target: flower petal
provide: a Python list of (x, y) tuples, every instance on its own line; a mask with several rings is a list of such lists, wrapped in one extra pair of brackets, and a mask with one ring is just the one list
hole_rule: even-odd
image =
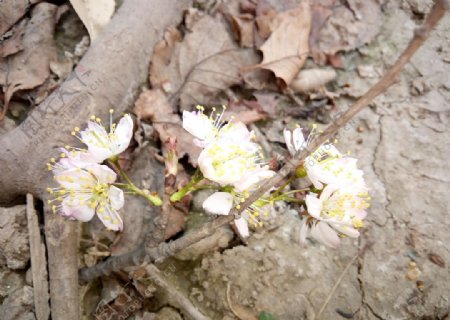
[(241, 217), (239, 218), (234, 220), (234, 223), (238, 232), (243, 239), (247, 238), (250, 236), (248, 224), (245, 218)]
[(208, 197), (203, 203), (203, 207), (208, 213), (222, 215), (228, 215), (233, 205), (233, 197), (230, 193), (224, 192), (216, 192)]
[(87, 205), (81, 205), (81, 202), (82, 204), (84, 200), (78, 199), (80, 201), (72, 202), (68, 199), (70, 198), (67, 198), (62, 201), (62, 205), (61, 214), (64, 216), (84, 222), (90, 221), (94, 215), (96, 210)]
[[(203, 143), (206, 140), (214, 135), (214, 126), (211, 120), (205, 115), (201, 112), (195, 111), (191, 112), (187, 111), (183, 111), (183, 128)], [(201, 146), (205, 148), (205, 145)]]
[(111, 169), (105, 165), (94, 164), (87, 166), (85, 169), (90, 173), (96, 177), (98, 183), (104, 183), (109, 184), (114, 183), (117, 177), (116, 173)]
[(292, 138), (294, 146), (295, 151), (301, 150), (305, 148), (306, 146), (306, 144), (303, 133), (301, 128), (297, 128), (293, 130), (292, 134)]
[(292, 156), (296, 153), (295, 150), (293, 142), (292, 131), (288, 130), (289, 129), (284, 129), (283, 132), (284, 137), (286, 144), (287, 147), (289, 152)]
[(318, 241), (330, 247), (335, 248), (339, 245), (340, 241), (340, 239), (336, 232), (326, 223), (318, 221), (311, 229), (311, 236)]
[(300, 244), (302, 245), (306, 244), (306, 239), (309, 234), (309, 227), (307, 223), (307, 219), (304, 219), (302, 225), (300, 229)]
[(241, 122), (231, 122), (220, 129), (218, 138), (221, 139), (225, 139), (232, 142), (237, 143), (237, 142), (250, 141), (252, 135), (245, 124)]
[(108, 205), (104, 207), (104, 210), (97, 210), (97, 215), (101, 221), (105, 226), (108, 230), (117, 231), (122, 231), (123, 229), (123, 223), (122, 219), (117, 211), (112, 208), (112, 207)]
[(344, 234), (350, 237), (355, 238), (359, 237), (360, 233), (359, 231), (348, 225), (332, 224), (332, 228), (343, 234)]
[(94, 186), (96, 182), (93, 176), (89, 174), (87, 170), (82, 169), (78, 168), (69, 169), (64, 171), (54, 173), (54, 179), (63, 187), (67, 189), (79, 190), (85, 188), (82, 186)]
[(305, 197), (305, 201), (308, 211), (308, 213), (315, 218), (320, 220), (321, 218), (320, 214), (322, 209), (322, 202), (314, 193), (310, 193)]
[(114, 186), (111, 186), (108, 192), (108, 197), (110, 201), (111, 208), (117, 210), (121, 209), (123, 207), (124, 203), (124, 194), (122, 190)]
[(259, 187), (259, 183), (274, 176), (276, 173), (273, 171), (260, 168), (262, 169), (258, 169), (246, 172), (242, 178), (238, 181), (233, 184), (238, 192), (242, 192), (247, 190), (251, 190)]
[(119, 154), (126, 150), (131, 140), (133, 133), (133, 121), (130, 115), (127, 114), (122, 117), (114, 131), (113, 142), (115, 146), (114, 151), (115, 155)]

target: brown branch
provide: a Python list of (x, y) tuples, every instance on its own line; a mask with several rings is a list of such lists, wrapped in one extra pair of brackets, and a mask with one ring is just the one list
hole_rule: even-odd
[(350, 121), (360, 110), (366, 106), (378, 95), (386, 90), (394, 81), (406, 63), (410, 60), (412, 56), (425, 41), (429, 36), (432, 30), (445, 13), (449, 6), (448, 0), (437, 0), (430, 13), (427, 17), (423, 26), (417, 29), (412, 40), (393, 66), (373, 87), (320, 135), (310, 143), (309, 147), (297, 153), (292, 160), (283, 167), (276, 176), (269, 180), (262, 188), (251, 194), (249, 198), (242, 204), (240, 210), (234, 209), (231, 215), (223, 216), (205, 224), (199, 228), (176, 240), (168, 243), (162, 243), (157, 247), (153, 248), (149, 248), (144, 245), (135, 251), (120, 256), (112, 257), (90, 268), (84, 268), (80, 270), (80, 281), (87, 282), (99, 277), (124, 268), (131, 265), (137, 265), (147, 262), (159, 262), (208, 236), (212, 235), (216, 229), (233, 221), (235, 216), (243, 211), (271, 188), (276, 185), (281, 181), (289, 174), (295, 170), (310, 153), (333, 136), (339, 129)]
[(37, 320), (46, 320), (50, 317), (49, 294), (49, 289), (47, 269), (46, 250), (43, 240), (41, 236), (37, 214), (34, 205), (34, 200), (32, 194), (27, 194), (27, 217), (29, 237), (30, 246), (31, 266), (33, 285), (33, 292), (35, 308), (34, 307)]

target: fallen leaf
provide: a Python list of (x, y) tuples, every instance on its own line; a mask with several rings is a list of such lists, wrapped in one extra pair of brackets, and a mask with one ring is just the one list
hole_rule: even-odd
[(445, 268), (445, 262), (442, 258), (442, 257), (436, 254), (432, 253), (428, 254), (428, 256), (430, 261), (442, 268)]
[[(0, 61), (0, 84), (6, 87), (5, 91), (3, 115), (4, 115), (8, 107), (9, 102), (13, 94), (19, 90), (31, 89), (43, 84), (50, 74), (50, 70), (49, 66), (50, 62), (56, 58), (56, 51), (53, 39), (57, 6), (46, 3), (41, 3), (32, 8), (31, 18), (25, 29), (25, 33), (23, 37), (23, 43), (24, 49), (20, 52), (11, 56), (6, 57), (3, 61)], [(8, 77), (2, 77), (1, 72), (6, 72)]]
[(250, 48), (254, 47), (254, 17), (249, 14), (244, 14), (237, 16), (232, 16), (230, 17), (232, 28), (235, 33), (241, 47)]
[(13, 25), (23, 17), (28, 10), (31, 3), (32, 4), (40, 1), (33, 0), (35, 1), (19, 0), (15, 0), (13, 1), (0, 1), (0, 36), (10, 29)]
[(278, 112), (277, 108), (280, 100), (280, 95), (276, 93), (272, 92), (257, 92), (253, 93), (253, 95), (256, 99), (257, 102), (260, 106), (262, 110), (269, 114), (273, 116), (275, 116)]
[(263, 53), (263, 58), (262, 62), (254, 67), (262, 68), (272, 71), (276, 77), (282, 80), (285, 85), (289, 85), (304, 64), (309, 52), (309, 46), (308, 42), (311, 22), (311, 14), (309, 1), (304, 1), (297, 7), (278, 14), (271, 24), (271, 28), (272, 32), (270, 36), (260, 49)]
[[(238, 119), (238, 121), (242, 122), (247, 125), (267, 118), (268, 115), (257, 105), (256, 106), (250, 101), (237, 101), (229, 104), (229, 105), (225, 112), (223, 117), (225, 121), (229, 121), (233, 119)], [(249, 106), (254, 108), (250, 109)]]
[(277, 14), (276, 10), (270, 7), (270, 8), (261, 9), (257, 10), (257, 15), (255, 20), (257, 27), (259, 37), (264, 40), (268, 38), (270, 35), (272, 31), (271, 30), (271, 26)]
[[(209, 105), (214, 101), (216, 95), (232, 85), (241, 84), (242, 80), (240, 73), (241, 67), (257, 63), (257, 56), (253, 50), (239, 48), (229, 32), (226, 24), (220, 16), (213, 17), (209, 16), (204, 16), (192, 27), (192, 31), (185, 36), (182, 42), (176, 44), (168, 65), (159, 65), (153, 64), (150, 73), (150, 79), (167, 79), (166, 87), (171, 87), (173, 94), (168, 98), (171, 102), (178, 98), (181, 109), (190, 109), (192, 105), (200, 104)], [(162, 88), (162, 82), (150, 82), (154, 88)]]
[(322, 87), (329, 82), (336, 78), (336, 73), (334, 69), (327, 68), (329, 69), (313, 69), (303, 70), (299, 72), (290, 85), (294, 92), (299, 92), (303, 93), (311, 91)]
[(4, 58), (8, 56), (16, 53), (24, 49), (23, 40), (24, 32), (25, 34), (25, 29), (29, 19), (23, 19), (11, 29), (11, 36), (8, 38), (0, 42), (0, 57)]
[(316, 41), (318, 50), (328, 55), (336, 53), (340, 51), (346, 51), (354, 49), (372, 41), (379, 32), (381, 26), (383, 21), (380, 6), (376, 0), (347, 0), (348, 7), (344, 5), (334, 7), (333, 12), (321, 29), (318, 36), (315, 40)]
[(161, 88), (167, 93), (171, 92), (170, 81), (168, 76), (165, 72), (165, 70), (168, 66), (170, 62), (172, 54), (176, 44), (181, 41), (181, 33), (174, 27), (170, 27), (165, 31), (163, 39), (155, 46), (150, 66), (149, 75), (150, 76), (149, 80), (154, 88)]
[(193, 137), (182, 128), (182, 123), (180, 117), (176, 114), (174, 114), (165, 94), (159, 89), (143, 91), (135, 103), (134, 111), (138, 118), (151, 120), (154, 128), (159, 135), (160, 141), (165, 141), (170, 137), (177, 137), (178, 142), (177, 146), (179, 158), (181, 158), (186, 155), (189, 155), (189, 162), (196, 167), (196, 162), (200, 153), (201, 149), (193, 144)]
[(110, 21), (115, 9), (115, 0), (70, 0), (71, 4), (85, 26), (90, 36), (92, 42), (109, 22)]

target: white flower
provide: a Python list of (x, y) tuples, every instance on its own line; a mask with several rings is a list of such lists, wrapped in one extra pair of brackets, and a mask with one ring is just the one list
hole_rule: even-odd
[[(316, 189), (323, 189), (324, 185), (334, 184), (335, 185), (345, 185), (350, 183), (357, 184), (363, 184), (363, 172), (357, 168), (356, 164), (357, 160), (353, 158), (342, 155), (333, 144), (328, 143), (321, 146), (305, 159), (304, 166), (308, 177), (311, 181)], [(297, 128), (292, 131), (285, 129), (284, 135), (289, 152), (292, 156), (298, 151), (307, 147), (311, 140), (316, 127), (314, 125), (313, 130), (305, 141), (301, 128)]]
[(60, 184), (61, 188), (48, 189), (50, 194), (54, 194), (56, 198), (48, 201), (50, 203), (59, 202), (59, 205), (52, 204), (52, 210), (70, 218), (82, 221), (90, 221), (96, 213), (102, 222), (108, 229), (116, 231), (123, 229), (123, 223), (121, 218), (117, 211), (124, 206), (124, 196), (122, 190), (111, 185), (116, 179), (116, 174), (107, 166), (95, 164), (91, 164), (81, 168), (74, 168), (54, 174), (54, 179)]
[(365, 186), (348, 186), (341, 188), (331, 185), (327, 185), (318, 197), (315, 193), (309, 193), (306, 197), (305, 201), (307, 208), (308, 215), (304, 220), (300, 232), (301, 243), (304, 243), (307, 236), (311, 236), (318, 241), (326, 245), (334, 248), (338, 246), (340, 241), (340, 236), (359, 237), (359, 230), (363, 225), (362, 221), (366, 216), (366, 210), (369, 206), (369, 202), (370, 198), (367, 193)]
[(61, 148), (60, 151), (61, 151), (60, 158), (57, 162), (55, 158), (51, 158), (49, 163), (47, 163), (47, 167), (49, 171), (53, 171), (54, 174), (58, 174), (67, 170), (77, 168), (83, 168), (92, 164), (96, 163), (96, 159), (88, 152), (85, 150), (72, 148), (70, 151), (71, 146), (66, 146), (66, 148)]
[(244, 140), (240, 143), (225, 138), (223, 139), (218, 139), (208, 145), (200, 154), (198, 161), (198, 165), (204, 177), (223, 186), (233, 184), (241, 180), (245, 173), (249, 171), (253, 171), (264, 167), (262, 163), (262, 155), (259, 146), (253, 142)]
[(306, 142), (304, 138), (304, 136), (302, 132), (302, 128), (298, 127), (292, 131), (286, 129), (285, 128), (283, 132), (286, 144), (289, 152), (292, 156), (296, 154), (296, 152), (305, 148), (306, 146)]
[[(211, 214), (228, 215), (233, 207), (234, 205), (238, 208), (243, 201), (249, 196), (250, 192), (260, 187), (260, 184), (267, 179), (275, 175), (275, 172), (265, 169), (259, 169), (254, 171), (250, 171), (245, 174), (241, 181), (238, 182), (232, 192), (216, 192), (206, 199), (203, 204), (205, 211)], [(235, 225), (242, 238), (245, 238), (249, 236), (248, 220), (255, 226), (262, 225), (259, 217), (262, 212), (266, 213), (266, 202), (259, 200), (254, 203), (242, 213), (241, 217), (235, 220)]]
[(339, 185), (344, 186), (352, 184), (361, 186), (364, 185), (363, 175), (363, 171), (357, 168), (357, 159), (351, 157), (336, 155), (335, 148), (332, 148), (332, 153), (328, 153), (322, 157), (317, 156), (319, 150), (305, 160), (305, 166), (308, 177), (316, 189), (322, 189), (324, 185)]
[[(100, 119), (93, 116), (92, 119), (96, 121), (89, 121), (87, 129), (80, 132), (80, 136), (78, 138), (87, 145), (88, 151), (98, 164), (109, 158), (111, 158), (125, 151), (129, 144), (133, 133), (133, 121), (130, 115), (124, 115), (117, 125), (111, 123), (110, 133), (109, 131), (108, 133), (104, 126), (100, 124)], [(79, 129), (75, 128), (71, 135), (76, 135)]]
[(204, 114), (202, 110), (190, 112), (188, 111), (183, 111), (183, 128), (195, 137), (194, 142), (198, 147), (204, 147), (208, 144), (210, 140), (214, 138), (218, 132), (218, 128), (214, 124), (209, 117)]

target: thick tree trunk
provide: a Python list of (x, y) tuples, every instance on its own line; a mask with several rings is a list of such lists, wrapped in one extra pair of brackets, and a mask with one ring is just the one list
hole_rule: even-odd
[[(10, 202), (16, 197), (29, 192), (42, 199), (46, 199), (45, 190), (52, 182), (45, 165), (50, 157), (58, 157), (58, 147), (75, 142), (69, 131), (76, 126), (82, 127), (92, 113), (104, 119), (110, 108), (115, 109), (118, 116), (133, 103), (139, 86), (145, 81), (153, 47), (161, 38), (166, 27), (178, 24), (182, 18), (182, 12), (190, 6), (191, 0), (126, 0), (106, 29), (93, 43), (70, 77), (53, 94), (34, 110), (18, 128), (0, 137), (0, 203)], [(77, 223), (67, 221), (59, 216), (46, 216), (46, 239), (48, 250), (51, 297), (52, 320), (80, 320), (80, 308), (78, 290), (77, 241)]]

